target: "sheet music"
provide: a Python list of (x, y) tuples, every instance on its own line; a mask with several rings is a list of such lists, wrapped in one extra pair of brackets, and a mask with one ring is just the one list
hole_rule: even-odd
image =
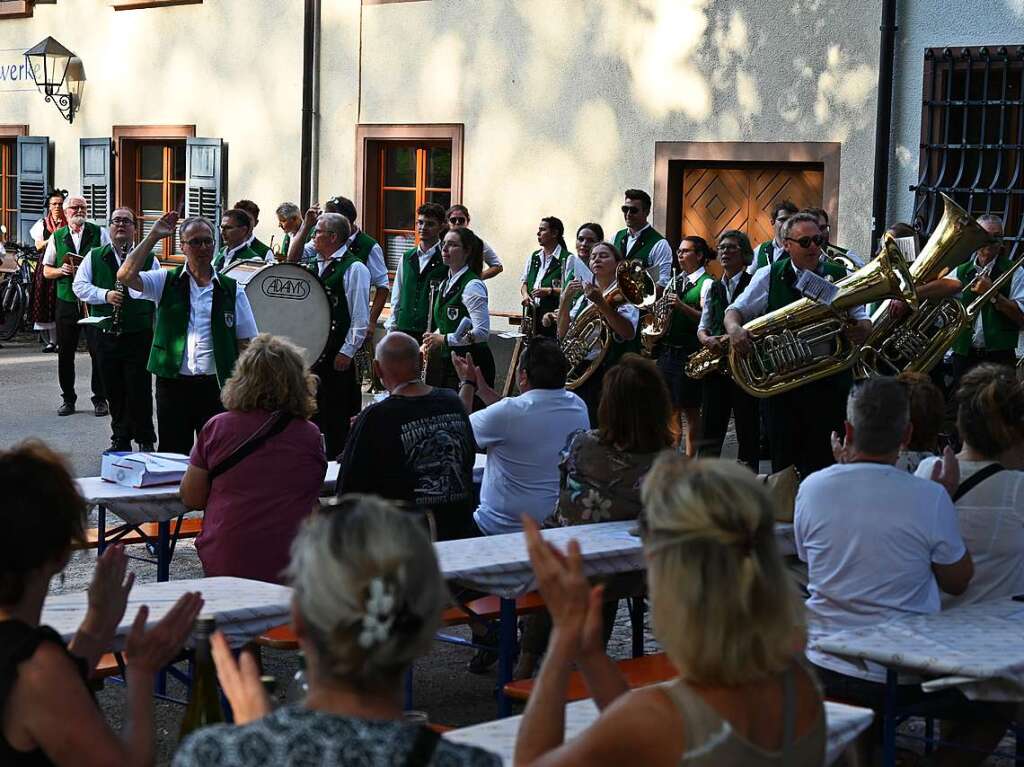
[(803, 270), (797, 280), (795, 287), (803, 296), (822, 304), (831, 305), (840, 290), (835, 285), (824, 278), (809, 270)]
[(907, 263), (911, 263), (917, 258), (917, 252), (916, 239), (913, 237), (901, 237), (899, 238), (894, 238), (896, 244)]
[(589, 268), (582, 260), (577, 257), (574, 259), (573, 266), (573, 278), (581, 280), (585, 284), (593, 284), (594, 278), (592, 271)]

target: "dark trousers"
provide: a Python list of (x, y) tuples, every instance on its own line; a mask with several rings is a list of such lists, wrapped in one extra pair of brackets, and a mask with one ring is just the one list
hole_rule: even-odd
[(220, 389), (215, 375), (203, 376), (180, 376), (176, 378), (157, 377), (155, 386), (160, 452), (190, 454), (196, 436), (211, 417), (224, 410), (220, 400)]
[(147, 366), (153, 335), (151, 329), (117, 336), (111, 333), (98, 332), (97, 345), (97, 355), (111, 414), (112, 442), (117, 443), (129, 442), (133, 439), (140, 444), (156, 444), (156, 437), (153, 424), (153, 401), (152, 378)]
[(312, 419), (319, 428), (324, 437), (327, 460), (333, 460), (343, 451), (349, 431), (350, 419), (361, 411), (361, 395), (354, 364), (344, 371), (336, 371), (333, 366), (334, 357), (330, 357), (327, 361), (318, 364), (312, 370), (319, 378), (316, 398), (317, 410)]
[(852, 383), (851, 375), (846, 371), (767, 399), (770, 449), (773, 473), (794, 465), (802, 478), (835, 462), (832, 454), (831, 431), (842, 432), (845, 419), (846, 400)]
[[(69, 302), (58, 299), (56, 303), (55, 317), (56, 329), (56, 341), (59, 347), (58, 354), (58, 377), (64, 402), (75, 403), (77, 399), (75, 388), (75, 357), (82, 327), (76, 323), (82, 318), (77, 302)], [(92, 400), (95, 405), (106, 399), (100, 368), (96, 358), (96, 329), (92, 327), (85, 327), (85, 335), (92, 366), (91, 379)]]
[(702, 413), (703, 435), (698, 444), (698, 457), (720, 457), (731, 414), (735, 420), (735, 427), (738, 444), (738, 460), (757, 473), (759, 468), (760, 419), (759, 412), (759, 400), (743, 391), (730, 377), (715, 373), (705, 378), (703, 382)]

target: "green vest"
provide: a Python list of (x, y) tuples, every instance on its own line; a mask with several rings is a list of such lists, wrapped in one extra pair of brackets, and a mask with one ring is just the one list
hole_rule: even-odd
[(283, 259), (287, 259), (288, 251), (290, 245), (291, 239), (291, 234), (286, 232), (283, 236), (281, 245), (280, 254)]
[[(804, 297), (795, 287), (796, 277), (793, 270), (790, 257), (786, 255), (779, 258), (771, 266), (766, 313), (788, 305)], [(823, 272), (823, 276), (833, 283), (847, 276), (847, 272), (843, 267), (828, 259), (822, 259), (819, 264), (819, 272)]]
[[(184, 273), (183, 265), (177, 267), (168, 274), (156, 311), (156, 320), (153, 342), (147, 368), (154, 375), (165, 378), (178, 378), (185, 353), (190, 310), (190, 276)], [(215, 275), (213, 283), (213, 300), (211, 318), (213, 348), (218, 385), (222, 386), (231, 375), (238, 353), (235, 325), (236, 281), (224, 275)]]
[(225, 267), (242, 260), (256, 259), (261, 261), (265, 260), (266, 249), (264, 248), (261, 253), (254, 249), (255, 241), (248, 246), (242, 248), (233, 254), (230, 262), (226, 262), (228, 247), (224, 246), (218, 251), (213, 261), (213, 267), (216, 272), (222, 271)]
[[(1019, 337), (1019, 330), (1011, 320), (997, 310), (994, 303), (990, 301), (980, 311), (984, 339), (985, 351), (1002, 351), (1016, 348)], [(974, 332), (974, 322), (961, 332), (954, 343), (952, 351), (965, 357), (971, 349)], [(977, 266), (972, 258), (958, 267), (955, 272), (963, 286), (968, 286), (974, 279), (977, 273)], [(1010, 265), (1009, 255), (998, 256), (992, 274), (993, 280), (1004, 274)], [(978, 297), (974, 292), (962, 291), (959, 299), (965, 307)], [(1011, 282), (1007, 282), (998, 292), (1005, 297), (1009, 296)]]
[(755, 270), (771, 264), (775, 248), (773, 239), (760, 244), (755, 252), (754, 258)]
[[(723, 274), (722, 278), (714, 282), (708, 292), (706, 303), (709, 319), (708, 332), (712, 335), (719, 336), (725, 334), (724, 318), (726, 310), (729, 304), (725, 281), (729, 278), (727, 274)], [(740, 272), (740, 278), (733, 298), (734, 302), (743, 292), (752, 279), (750, 274), (744, 270)]]
[[(539, 287), (561, 289), (563, 285), (563, 270), (568, 254), (565, 249), (557, 245), (558, 249), (557, 255), (553, 255), (547, 270), (541, 279)], [(541, 266), (543, 252), (541, 248), (531, 254), (526, 281), (527, 289), (532, 292)], [(538, 316), (558, 309), (559, 297), (554, 295), (541, 298), (537, 310)]]
[[(700, 319), (695, 320), (680, 311), (673, 311), (668, 330), (664, 338), (665, 343), (691, 351), (696, 351), (700, 345), (696, 335)], [(705, 272), (697, 281), (688, 286), (685, 292), (679, 292), (683, 284), (682, 277), (676, 280), (676, 294), (683, 304), (696, 309), (700, 307), (700, 300), (703, 283), (715, 279)]]
[(264, 243), (257, 238), (255, 238), (249, 243), (249, 248), (257, 253), (258, 257), (265, 260), (267, 253), (271, 250), (269, 246)]
[(358, 259), (348, 250), (341, 259), (332, 259), (325, 268), (323, 275), (318, 275), (320, 262), (314, 261), (306, 265), (311, 273), (318, 276), (328, 295), (332, 308), (331, 326), (324, 359), (325, 364), (333, 364), (334, 358), (338, 353), (351, 326), (351, 315), (344, 287), (344, 275)]
[(356, 233), (355, 238), (348, 243), (348, 252), (353, 254), (360, 262), (366, 265), (372, 248), (378, 244), (374, 239), (370, 237), (361, 230)]
[(430, 286), (432, 282), (438, 283), (438, 291), (446, 279), (448, 268), (443, 262), (439, 245), (435, 245), (430, 259), (424, 270), (420, 272), (418, 247), (411, 248), (403, 254), (401, 265), (401, 289), (398, 312), (395, 319), (395, 329), (417, 337), (426, 332), (429, 312)]
[(480, 277), (470, 269), (466, 269), (458, 279), (453, 289), (449, 289), (447, 294), (440, 292), (436, 295), (433, 310), (433, 317), (436, 331), (444, 335), (454, 332), (464, 318), (470, 316), (462, 300), (462, 293), (467, 283)]
[[(120, 312), (121, 333), (140, 332), (153, 329), (154, 303), (143, 299), (134, 299), (126, 296)], [(90, 251), (92, 278), (92, 285), (109, 291), (114, 289), (116, 282), (116, 262), (112, 246), (108, 245), (99, 248), (95, 248)], [(89, 305), (90, 316), (112, 317), (114, 308), (111, 304)], [(142, 271), (149, 271), (152, 267), (154, 257), (151, 252), (143, 263)], [(108, 331), (112, 329), (109, 323), (105, 323), (104, 329)]]
[(624, 257), (633, 260), (639, 260), (645, 269), (650, 266), (649, 258), (652, 247), (665, 238), (652, 227), (648, 226), (641, 233), (631, 250), (626, 254), (626, 248), (629, 234), (628, 229), (622, 229), (615, 236), (614, 243), (617, 249), (623, 253)]
[[(85, 222), (78, 252), (74, 247), (74, 243), (68, 226), (63, 227), (54, 232), (55, 255), (54, 268), (60, 268), (68, 254), (86, 256), (92, 248), (100, 247), (102, 238), (100, 228), (91, 222)], [(73, 277), (64, 276), (56, 280), (56, 294), (58, 299), (75, 304), (78, 300), (72, 290)]]

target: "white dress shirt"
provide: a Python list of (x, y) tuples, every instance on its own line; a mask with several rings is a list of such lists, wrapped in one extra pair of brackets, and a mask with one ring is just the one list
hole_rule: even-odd
[[(773, 251), (771, 259), (772, 264), (776, 260), (785, 255), (785, 247), (776, 243), (773, 238), (772, 243)], [(757, 254), (760, 249), (761, 245), (758, 245), (754, 250), (754, 257), (746, 269), (749, 274), (754, 275), (758, 269), (757, 262)]]
[(524, 512), (540, 523), (554, 512), (559, 492), (560, 453), (573, 433), (590, 428), (586, 405), (575, 393), (561, 389), (532, 389), (516, 397), (507, 397), (469, 416), (477, 446), (488, 453), (481, 487), (479, 508), (474, 512), (474, 520), (482, 532), (488, 535), (518, 532), (522, 529), (521, 516)]
[[(489, 335), (488, 290), (481, 279), (476, 279), (468, 281), (462, 290), (462, 302), (468, 313), (473, 328), (468, 335), (461, 338), (457, 337), (455, 332), (447, 334), (446, 339), (449, 347), (462, 347), (474, 344), (487, 342)], [(455, 274), (450, 276), (441, 286), (441, 296), (447, 295), (449, 288), (457, 283), (461, 276), (469, 267), (465, 265)]]
[[(109, 289), (96, 286), (92, 281), (92, 258), (85, 258), (76, 272), (72, 285), (73, 292), (79, 300), (91, 305), (98, 305), (107, 304), (106, 295)], [(119, 269), (123, 261), (118, 252), (116, 247), (112, 248), (114, 259)], [(155, 254), (149, 271), (157, 270), (162, 268)]]
[[(51, 267), (55, 267), (56, 250), (55, 237), (51, 236), (47, 241), (43, 259), (43, 264)], [(85, 229), (83, 225), (83, 228), (77, 232), (71, 231), (71, 236), (77, 255), (84, 257), (86, 254), (78, 252), (81, 248), (81, 242)], [(97, 248), (111, 243), (108, 231), (105, 227), (100, 227), (100, 242)]]
[[(664, 287), (670, 281), (673, 264), (673, 253), (667, 240), (663, 238), (654, 244), (649, 253), (648, 268), (658, 266), (658, 275), (655, 279), (657, 284)], [(627, 255), (637, 239), (647, 229), (652, 227), (649, 223), (636, 233), (627, 232), (626, 247), (623, 255)]]
[[(738, 286), (744, 272), (740, 270), (733, 277), (729, 277), (724, 274), (721, 281), (725, 288), (727, 306), (731, 304), (734, 300)], [(706, 299), (710, 286), (707, 292), (702, 290), (701, 298), (702, 310), (698, 329), (706, 332), (710, 332), (711, 320), (711, 313), (709, 305)], [(708, 281), (704, 284), (711, 286), (711, 282)]]
[[(540, 267), (535, 278), (533, 285), (527, 285), (531, 291), (540, 287), (543, 278), (553, 262), (560, 257), (562, 249), (557, 243), (551, 254), (546, 254), (541, 248), (540, 253)], [(521, 282), (525, 284), (527, 282), (534, 253), (526, 261), (521, 279)]]
[[(1011, 280), (1011, 285), (1008, 298), (1016, 302), (1020, 308), (1024, 310), (1024, 270), (1018, 268)], [(972, 339), (972, 347), (976, 349), (985, 349), (985, 341), (982, 312), (979, 312), (974, 321)], [(946, 278), (954, 281), (963, 286), (963, 284), (955, 270), (948, 274)], [(977, 276), (978, 271), (982, 268), (977, 265), (976, 255), (972, 261), (976, 268), (974, 280)], [(1020, 357), (1024, 341), (1019, 341), (1017, 349), (1017, 356)], [(1019, 339), (1024, 337), (1019, 334)]]
[[(264, 255), (261, 257), (268, 263), (278, 263), (271, 249), (268, 248)], [(256, 235), (253, 232), (241, 247), (252, 247)], [(255, 248), (253, 248), (254, 252)]]
[[(338, 353), (352, 358), (363, 345), (367, 333), (369, 318), (369, 296), (370, 274), (368, 268), (357, 260), (348, 267), (343, 276), (343, 287), (349, 310), (350, 326), (343, 343)], [(334, 253), (327, 259), (318, 258), (316, 262), (319, 276), (322, 276), (329, 262), (343, 258), (347, 251), (347, 245), (343, 245), (339, 250)]]
[[(1014, 296), (1024, 295), (1024, 269), (1018, 268), (1012, 280), (1010, 293)], [(1019, 338), (1018, 345), (1016, 349), (1016, 356), (1018, 360), (1024, 358), (1024, 328), (1019, 331)]]
[[(183, 274), (188, 276), (190, 289), (189, 314), (185, 351), (179, 373), (185, 376), (216, 375), (211, 319), (214, 283), (219, 284), (220, 276), (215, 272), (210, 283), (203, 287), (199, 286), (186, 265)], [(246, 340), (256, 336), (258, 332), (255, 320), (243, 286), (236, 282), (236, 294), (234, 323), (237, 340)], [(128, 290), (131, 298), (144, 299), (159, 303), (170, 270), (156, 269), (138, 273), (143, 285), (142, 291)]]
[[(379, 244), (375, 243), (371, 249), (367, 259), (366, 266), (369, 271), (369, 284), (375, 287), (380, 288), (389, 289), (388, 271), (385, 262), (382, 249)], [(356, 229), (345, 243), (346, 247), (350, 247), (361, 230)]]
[(502, 263), (495, 251), (489, 244), (481, 239), (483, 254), (483, 260), (486, 265), (490, 267), (501, 267)]
[[(390, 333), (395, 327), (401, 301), (401, 292), (405, 262), (403, 257), (396, 270), (394, 285), (390, 300), (391, 312), (385, 323), (385, 330)], [(436, 242), (434, 246), (425, 251), (422, 248), (422, 243), (417, 246), (418, 270), (421, 274), (440, 247), (440, 242)]]
[[(766, 313), (771, 270), (772, 266), (768, 265), (757, 270), (744, 292), (728, 306), (728, 309), (738, 311), (744, 323), (748, 322)], [(856, 321), (868, 318), (866, 306), (862, 305), (853, 308), (848, 311), (849, 318)], [(790, 266), (798, 278), (801, 271), (791, 260)], [(819, 263), (825, 258), (821, 255)]]

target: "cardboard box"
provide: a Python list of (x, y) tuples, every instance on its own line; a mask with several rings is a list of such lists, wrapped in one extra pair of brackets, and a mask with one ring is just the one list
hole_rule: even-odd
[(136, 488), (179, 483), (190, 463), (187, 455), (172, 453), (145, 453), (107, 452), (102, 455), (101, 477), (105, 480), (113, 482), (123, 486)]

